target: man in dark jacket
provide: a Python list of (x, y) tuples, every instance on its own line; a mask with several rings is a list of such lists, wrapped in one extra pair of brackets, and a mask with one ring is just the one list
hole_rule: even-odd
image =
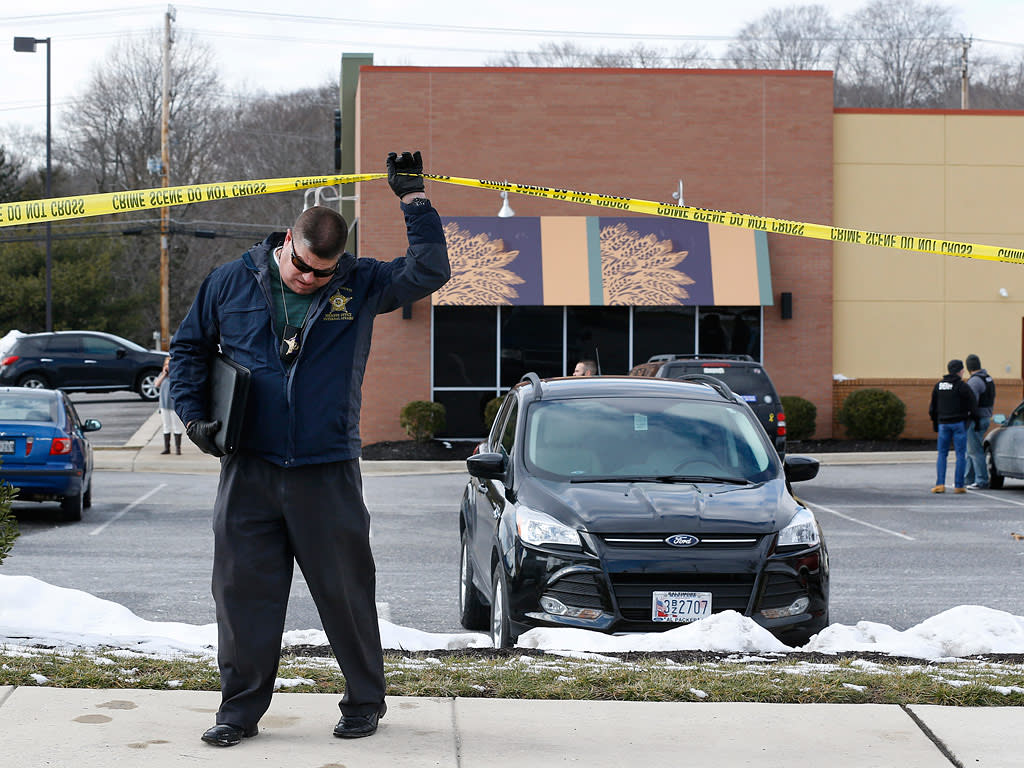
[(934, 386), (929, 409), (929, 415), (938, 434), (937, 481), (931, 492), (945, 493), (945, 481), (949, 448), (952, 442), (955, 452), (954, 494), (966, 493), (964, 485), (966, 459), (965, 454), (967, 434), (967, 423), (976, 418), (976, 400), (974, 394), (962, 378), (964, 363), (958, 359), (952, 359), (947, 365), (948, 373)]
[(977, 398), (977, 412), (976, 419), (968, 425), (967, 438), (967, 452), (968, 464), (965, 476), (965, 480), (968, 489), (989, 489), (989, 477), (984, 454), (983, 439), (989, 427), (995, 399), (995, 386), (993, 378), (981, 365), (979, 357), (973, 353), (966, 357), (966, 368), (970, 375), (967, 383)]
[[(406, 255), (387, 263), (346, 253), (347, 224), (334, 210), (317, 206), (303, 212), (289, 231), (272, 234), (238, 259), (209, 274), (171, 343), (173, 400), (190, 438), (205, 452), (222, 457), (220, 482), (214, 508), (215, 546), (212, 589), (217, 608), (218, 652), (222, 698), (215, 725), (202, 735), (204, 742), (230, 747), (257, 733), (257, 723), (269, 707), (275, 683), (293, 566), (298, 561), (347, 684), (334, 736), (350, 738), (372, 735), (386, 710), (382, 652), (375, 602), (375, 567), (369, 543), (369, 515), (362, 498), (359, 427), (362, 382), (375, 316), (426, 297), (449, 280), (450, 268), (440, 217), (425, 196), (420, 152), (387, 156), (388, 182), (402, 203), (409, 245)], [(252, 372), (238, 451), (224, 458), (213, 441), (220, 425), (210, 414), (207, 394), (210, 365), (218, 350)]]

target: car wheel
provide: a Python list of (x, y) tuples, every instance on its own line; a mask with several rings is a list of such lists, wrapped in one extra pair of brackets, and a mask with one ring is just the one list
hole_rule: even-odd
[(989, 477), (989, 488), (997, 490), (1002, 489), (1004, 485), (1004, 478), (996, 469), (992, 452), (991, 446), (985, 446), (986, 461)]
[(464, 531), (461, 540), (461, 549), (459, 593), (460, 622), (464, 628), (471, 630), (482, 630), (487, 628), (488, 615), (486, 606), (479, 591), (473, 583), (474, 573), (469, 553), (469, 544), (467, 535)]
[(155, 384), (160, 372), (154, 369), (145, 371), (140, 375), (136, 390), (142, 399), (146, 401), (156, 401), (159, 397), (159, 388)]
[(84, 495), (80, 489), (77, 494), (66, 496), (61, 500), (62, 519), (69, 522), (80, 521), (82, 517), (82, 512)]
[(50, 387), (48, 380), (43, 376), (39, 374), (28, 374), (18, 379), (18, 386), (30, 388), (35, 388), (46, 389)]
[(510, 624), (507, 586), (502, 566), (500, 562), (495, 567), (492, 582), (491, 617), (491, 637), (493, 646), (498, 649), (509, 648), (514, 645), (515, 639), (512, 635)]

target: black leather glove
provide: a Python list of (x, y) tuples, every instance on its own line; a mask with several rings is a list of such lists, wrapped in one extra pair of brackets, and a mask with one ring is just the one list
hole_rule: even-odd
[(186, 429), (189, 439), (204, 453), (217, 457), (221, 457), (225, 455), (215, 444), (214, 437), (219, 430), (221, 425), (219, 420), (212, 421), (197, 419), (190, 422)]
[(423, 168), (420, 150), (414, 153), (404, 152), (399, 156), (393, 152), (388, 154), (387, 161), (388, 182), (395, 194), (400, 198), (410, 193), (417, 192), (424, 192), (424, 181), (421, 175), (402, 175), (406, 174), (422, 174)]

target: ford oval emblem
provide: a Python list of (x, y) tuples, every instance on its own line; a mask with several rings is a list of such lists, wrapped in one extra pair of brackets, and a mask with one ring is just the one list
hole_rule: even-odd
[(668, 545), (676, 547), (691, 547), (699, 543), (699, 539), (697, 537), (687, 534), (676, 534), (668, 537), (664, 540)]

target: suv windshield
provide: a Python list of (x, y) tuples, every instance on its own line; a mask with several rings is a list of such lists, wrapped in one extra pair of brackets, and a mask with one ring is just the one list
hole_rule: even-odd
[(524, 461), (529, 471), (542, 477), (572, 481), (648, 479), (663, 481), (695, 481), (762, 482), (777, 475), (775, 454), (766, 443), (762, 431), (747, 409), (728, 403), (653, 397), (606, 397), (540, 401), (530, 404), (525, 430)]

